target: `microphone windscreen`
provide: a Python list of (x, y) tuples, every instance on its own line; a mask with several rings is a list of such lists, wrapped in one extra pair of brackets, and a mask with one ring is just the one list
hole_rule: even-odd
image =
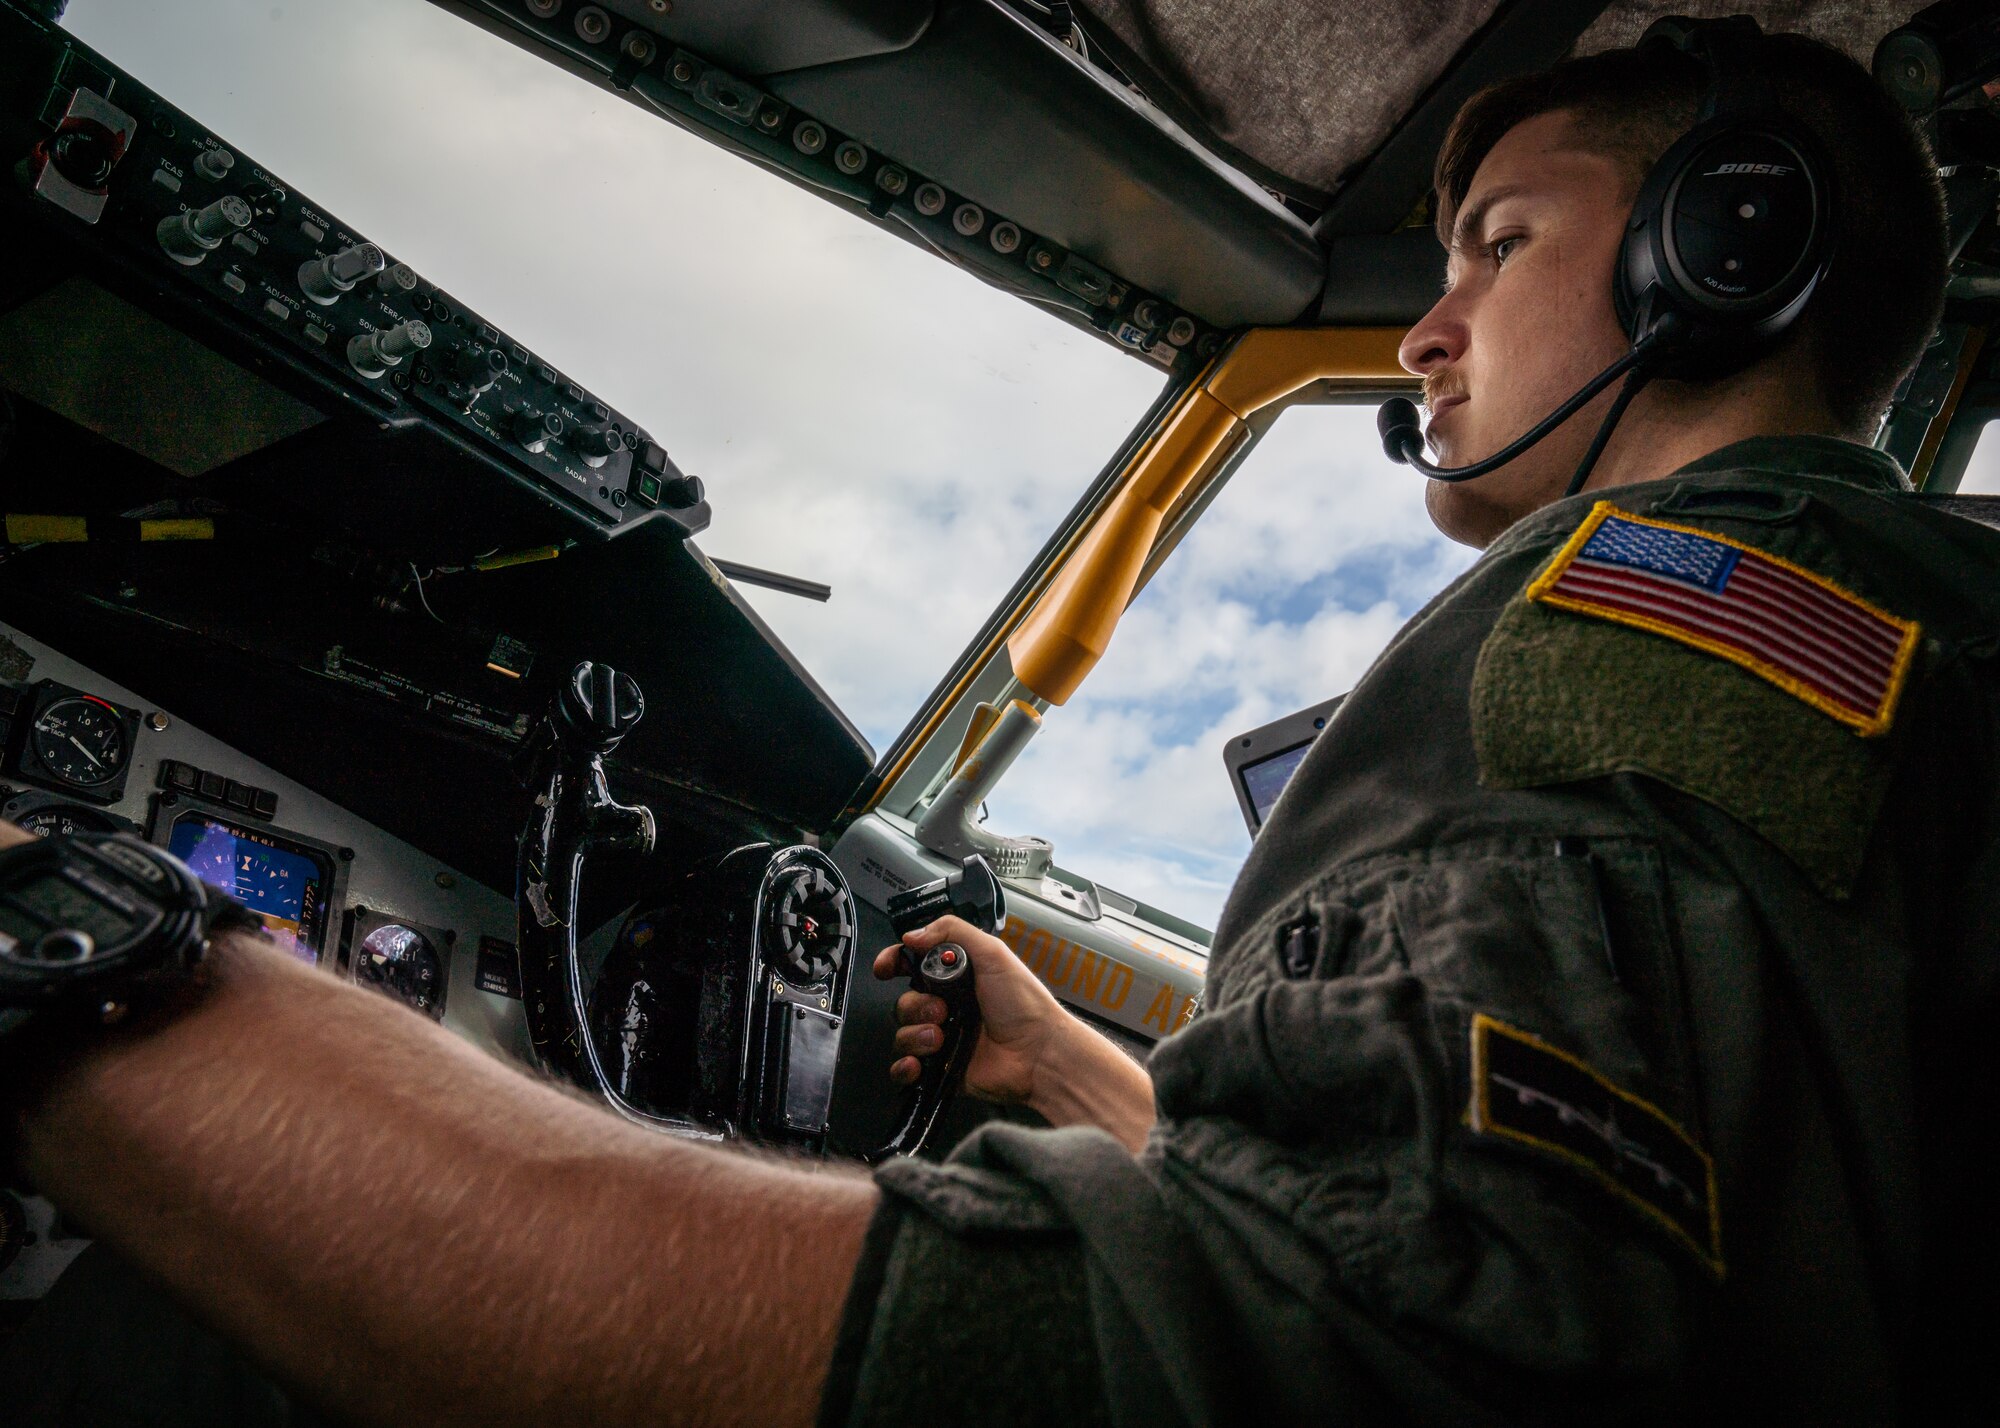
[(1413, 437), (1421, 447), (1422, 431), (1417, 406), (1407, 398), (1395, 397), (1384, 402), (1378, 410), (1377, 424), (1386, 455), (1393, 461), (1406, 463), (1408, 459), (1406, 446)]

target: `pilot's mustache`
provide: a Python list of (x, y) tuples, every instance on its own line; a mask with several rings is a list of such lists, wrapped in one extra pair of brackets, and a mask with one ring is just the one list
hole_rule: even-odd
[(1426, 379), (1423, 386), (1422, 401), (1427, 413), (1434, 411), (1436, 403), (1443, 398), (1468, 395), (1465, 384), (1455, 375)]

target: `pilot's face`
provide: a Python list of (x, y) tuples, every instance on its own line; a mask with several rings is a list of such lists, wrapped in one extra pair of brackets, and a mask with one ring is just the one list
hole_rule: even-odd
[[(1502, 137), (1481, 164), (1457, 214), (1448, 260), (1447, 293), (1407, 335), (1399, 351), (1403, 367), (1424, 377), (1430, 441), (1441, 464), (1457, 466), (1483, 459), (1524, 433), (1628, 347), (1612, 299), (1614, 265), (1635, 190), (1631, 175), (1611, 158), (1578, 147), (1570, 116), (1559, 112), (1527, 119)], [(1561, 495), (1614, 396), (1615, 384), (1527, 453), (1485, 477), (1462, 483), (1430, 483), (1427, 508), (1436, 527), (1453, 539), (1482, 548), (1513, 522)]]

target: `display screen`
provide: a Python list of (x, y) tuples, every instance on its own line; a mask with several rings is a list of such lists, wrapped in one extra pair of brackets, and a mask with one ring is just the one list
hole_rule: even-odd
[(51, 928), (71, 928), (86, 934), (101, 947), (114, 947), (132, 935), (137, 926), (133, 918), (96, 898), (51, 869), (9, 889), (10, 902), (0, 902), (0, 932), (24, 947), (31, 947)]
[(261, 918), (273, 939), (303, 961), (317, 964), (322, 954), (328, 915), (327, 903), (333, 868), (322, 854), (282, 837), (194, 812), (182, 813), (172, 826), (167, 847), (198, 877), (232, 896)]
[(1254, 810), (1257, 824), (1261, 826), (1311, 746), (1310, 740), (1240, 768), (1239, 774)]

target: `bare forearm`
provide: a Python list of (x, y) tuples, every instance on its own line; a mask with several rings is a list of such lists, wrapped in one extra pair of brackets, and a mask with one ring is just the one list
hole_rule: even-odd
[(194, 1009), (152, 1031), (97, 1046), (51, 1082), (22, 1127), (28, 1169), (57, 1202), (289, 1379), (339, 1412), (370, 1421), (809, 1423), (815, 1409), (847, 1283), (876, 1194), (865, 1180), (717, 1152), (634, 1129), (491, 1060), (420, 1018), (250, 944), (227, 946), (215, 985)]
[(1037, 1067), (1034, 1092), (1029, 1105), (1056, 1126), (1091, 1125), (1105, 1129), (1136, 1154), (1143, 1146), (1156, 1118), (1153, 1085), (1145, 1069), (1092, 1027), (1066, 1014), (1042, 1063)]

